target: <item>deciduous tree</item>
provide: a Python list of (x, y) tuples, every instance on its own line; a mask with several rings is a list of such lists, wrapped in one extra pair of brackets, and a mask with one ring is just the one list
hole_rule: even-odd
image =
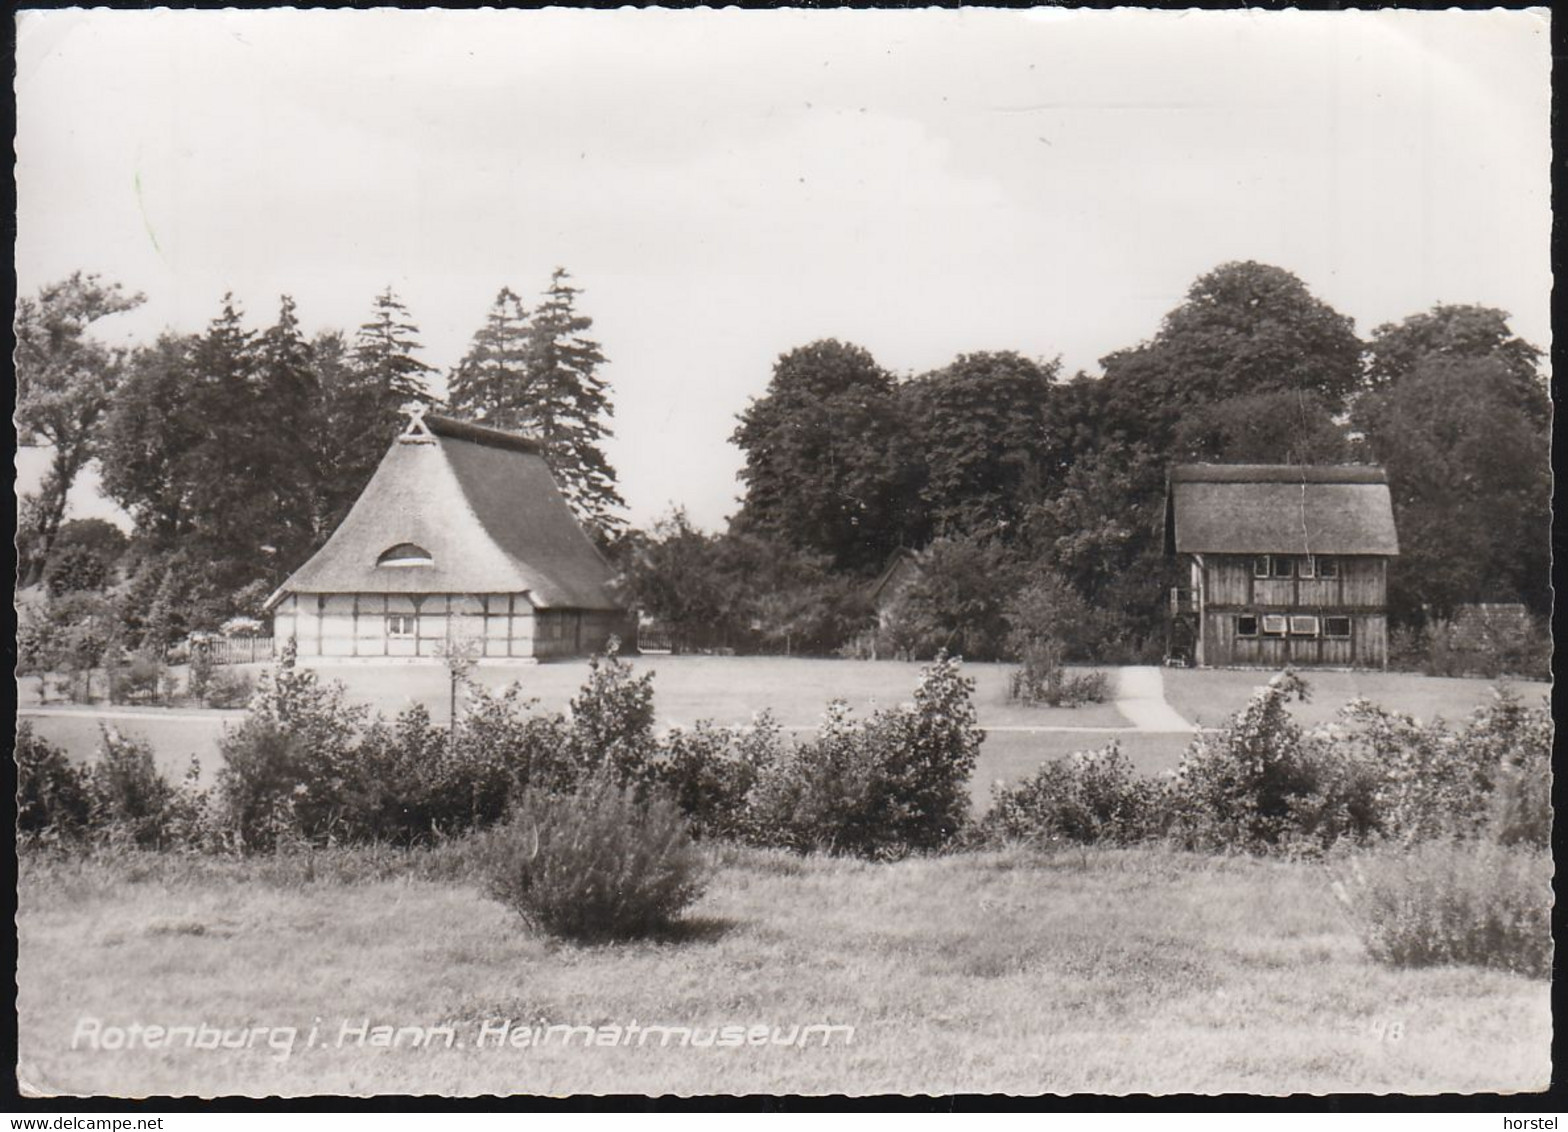
[(863, 572), (877, 569), (896, 548), (919, 537), (923, 525), (918, 506), (918, 485), (911, 480), (912, 440), (895, 396), (892, 377), (861, 347), (827, 339), (788, 352), (778, 359), (766, 393), (743, 411), (732, 440), (745, 454), (745, 465), (739, 474), (747, 490), (734, 529), (774, 538), (800, 550), (827, 555), (838, 569)]
[(25, 501), (20, 514), (27, 524), (18, 541), (28, 556), (19, 565), (22, 584), (31, 585), (41, 579), (65, 513), (69, 492), (79, 474), (93, 456), (98, 430), (122, 373), (124, 355), (89, 336), (90, 327), (108, 317), (134, 308), (143, 302), (142, 294), (127, 294), (118, 283), (106, 282), (99, 275), (76, 272), (63, 281), (44, 286), (35, 297), (22, 299), (17, 303), (15, 366), (17, 388), (15, 418), (21, 443), (45, 443), (52, 447), (50, 468), (37, 495)]

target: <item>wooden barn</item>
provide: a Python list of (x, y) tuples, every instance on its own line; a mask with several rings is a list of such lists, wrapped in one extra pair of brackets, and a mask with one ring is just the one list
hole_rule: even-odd
[(611, 571), (575, 518), (553, 480), (536, 442), (522, 436), (425, 413), (415, 406), (406, 431), (396, 439), (356, 503), (325, 545), (268, 599), (278, 648), (292, 637), (302, 662), (439, 661), (449, 641), (470, 641), (482, 660), (522, 662), (583, 655), (602, 649), (613, 634), (631, 642), (630, 620), (610, 589)]
[(1399, 553), (1387, 476), (1380, 467), (1347, 466), (1200, 465), (1175, 466), (1169, 475), (1165, 514), (1165, 549), (1186, 562), (1190, 581), (1170, 594), (1170, 654), (1203, 666), (1317, 666), (1381, 669), (1387, 662), (1387, 573), (1389, 561)]

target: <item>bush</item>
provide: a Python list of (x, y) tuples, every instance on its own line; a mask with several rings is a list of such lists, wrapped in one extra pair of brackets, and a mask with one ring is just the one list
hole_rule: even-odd
[(1172, 784), (1174, 826), (1188, 847), (1264, 851), (1279, 844), (1289, 828), (1293, 800), (1312, 794), (1313, 779), (1303, 753), (1303, 733), (1285, 707), (1291, 698), (1305, 698), (1309, 691), (1304, 681), (1288, 670), (1272, 677), (1218, 734), (1199, 734), (1183, 755)]
[(693, 729), (674, 728), (660, 741), (658, 753), (650, 765), (646, 785), (649, 790), (659, 792), (672, 801), (691, 824), (693, 835), (699, 838), (725, 837), (742, 840), (750, 831), (748, 797), (760, 773), (760, 766), (745, 754), (736, 752), (736, 735), (701, 720)]
[(1136, 773), (1114, 740), (1099, 751), (1082, 752), (1042, 765), (1034, 775), (1010, 787), (999, 783), (993, 790), (991, 806), (982, 823), (982, 838), (989, 843), (1020, 841), (1043, 846), (1055, 842), (1131, 844), (1163, 833), (1164, 801), (1162, 788), (1152, 780)]
[(817, 850), (886, 859), (943, 847), (963, 829), (968, 809), (967, 785), (984, 735), (975, 722), (972, 680), (959, 674), (959, 661), (942, 656), (922, 672), (912, 707), (878, 712), (863, 724), (852, 719), (845, 703), (831, 703), (815, 739), (797, 745), (761, 774), (755, 790), (754, 813), (759, 839), (803, 852)]
[(1420, 967), (1456, 963), (1482, 965), (1542, 978), (1550, 977), (1553, 948), (1551, 933), (1552, 860), (1546, 852), (1504, 847), (1484, 841), (1459, 842), (1439, 840), (1404, 849), (1352, 856), (1336, 865), (1334, 891), (1356, 925), (1369, 952), (1377, 961), (1398, 967)]
[(631, 665), (618, 657), (619, 642), (612, 638), (604, 655), (590, 657), (588, 680), (570, 705), (571, 746), (580, 774), (585, 776), (607, 765), (624, 785), (638, 782), (646, 776), (648, 763), (654, 750), (653, 672), (635, 677)]
[(142, 649), (133, 654), (126, 666), (116, 668), (111, 675), (111, 699), (116, 702), (135, 701), (157, 701), (163, 691), (168, 671), (160, 655), (152, 649)]
[(1390, 640), (1390, 665), (1394, 668), (1445, 677), (1483, 677), (1493, 679), (1510, 676), (1546, 680), (1551, 678), (1552, 643), (1549, 631), (1540, 619), (1521, 612), (1511, 615), (1507, 608), (1489, 612), (1486, 607), (1471, 607), (1454, 620), (1434, 620), (1423, 626), (1395, 629)]
[(1382, 762), (1336, 733), (1305, 735), (1286, 709), (1291, 698), (1306, 699), (1309, 686), (1289, 670), (1273, 676), (1219, 732), (1200, 734), (1185, 753), (1171, 783), (1173, 830), (1189, 848), (1258, 852), (1324, 847), (1343, 837), (1366, 839), (1383, 828), (1382, 786)]
[(1435, 838), (1495, 835), (1545, 844), (1550, 836), (1550, 763), (1553, 724), (1545, 706), (1527, 708), (1511, 689), (1498, 688), (1490, 705), (1479, 706), (1458, 730), (1438, 719), (1427, 723), (1359, 701), (1347, 706), (1345, 715), (1355, 728), (1340, 740), (1382, 771), (1376, 801), (1383, 830), (1389, 835), (1408, 842)]
[(1107, 673), (1095, 671), (1069, 676), (1050, 646), (1032, 646), (1024, 652), (1021, 667), (1010, 675), (1009, 688), (1010, 698), (1026, 703), (1043, 703), (1053, 707), (1077, 707), (1087, 703), (1103, 703), (1109, 696), (1110, 681)]
[(216, 778), (219, 821), (242, 848), (270, 849), (283, 833), (319, 839), (329, 837), (344, 817), (344, 786), (353, 776), (355, 749), (369, 714), (365, 707), (347, 704), (341, 683), (322, 684), (312, 670), (296, 667), (292, 644), (286, 647), (277, 669), (264, 679), (243, 722), (219, 741), (224, 763)]
[(607, 771), (588, 778), (576, 792), (559, 796), (528, 790), (513, 820), (484, 838), (479, 849), (486, 893), (519, 913), (529, 923), (555, 936), (586, 941), (643, 937), (663, 931), (704, 891), (705, 863), (674, 803), (658, 795), (641, 803)]
[(189, 661), (187, 683), (188, 694), (199, 704), (209, 703), (210, 685), (218, 669), (209, 644), (192, 640), (189, 644)]
[(31, 722), (24, 721), (18, 726), (15, 750), (17, 767), (16, 828), (21, 833), (60, 839), (77, 836), (87, 829), (91, 814), (90, 778), (87, 771), (71, 762), (63, 751), (35, 735)]
[(192, 694), (198, 696), (207, 706), (224, 709), (244, 707), (248, 704), (256, 689), (256, 682), (249, 674), (229, 668), (220, 667), (208, 678), (203, 692), (197, 692), (195, 685), (196, 660), (193, 656), (192, 665)]
[(166, 842), (166, 824), (174, 791), (157, 768), (149, 745), (144, 741), (127, 738), (111, 727), (102, 726), (97, 760), (93, 765), (89, 777), (92, 823), (97, 830), (115, 839), (123, 838), (143, 847), (160, 846)]
[(519, 686), (514, 683), (494, 692), (476, 684), (468, 685), (465, 695), (466, 705), (455, 732), (458, 753), (471, 767), (473, 777), (486, 783), (480, 790), (495, 790), (503, 784), (508, 792), (520, 795), (527, 786), (551, 792), (568, 792), (577, 781), (578, 767), (573, 756), (570, 730), (564, 717), (558, 713), (537, 713), (537, 700), (524, 700)]

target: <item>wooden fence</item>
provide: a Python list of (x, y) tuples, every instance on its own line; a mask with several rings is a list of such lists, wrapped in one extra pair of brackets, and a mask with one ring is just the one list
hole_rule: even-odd
[(264, 662), (272, 660), (274, 640), (270, 637), (250, 637), (216, 638), (199, 647), (205, 647), (216, 664), (234, 664)]

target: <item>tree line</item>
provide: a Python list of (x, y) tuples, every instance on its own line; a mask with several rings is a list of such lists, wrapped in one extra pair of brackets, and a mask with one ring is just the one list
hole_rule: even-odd
[[(614, 411), (602, 353), (567, 272), (558, 269), (533, 309), (502, 287), (447, 382), (445, 412), (538, 437), (567, 500), (617, 567), (628, 599), (672, 634), (676, 647), (997, 655), (1022, 608), (1066, 629), (1068, 651), (1110, 661), (1157, 654), (1174, 566), (1163, 554), (1161, 523), (1166, 472), (1175, 462), (1381, 463), (1389, 472), (1402, 550), (1389, 575), (1394, 623), (1416, 628), (1473, 601), (1521, 601), (1539, 615), (1549, 610), (1550, 409), (1537, 349), (1514, 334), (1502, 310), (1445, 304), (1358, 336), (1352, 323), (1278, 266), (1226, 263), (1198, 279), (1149, 340), (1105, 356), (1093, 375), (1009, 350), (966, 354), (931, 372), (899, 378), (854, 344), (822, 339), (782, 354), (764, 394), (743, 408), (731, 439), (743, 453), (741, 505), (720, 534), (701, 531), (679, 508), (644, 531), (625, 526), (616, 475), (602, 449)], [(236, 615), (254, 616), (267, 594), (324, 542), (362, 490), (403, 421), (402, 404), (435, 400), (413, 317), (389, 287), (357, 330), (303, 334), (293, 301), (283, 296), (272, 325), (252, 330), (231, 297), (205, 330), (117, 351), (96, 340), (92, 326), (143, 301), (97, 276), (76, 274), (17, 304), (17, 424), (23, 442), (50, 445), (51, 467), (39, 491), (21, 501), (18, 581), (63, 593), (113, 588), (116, 632), (128, 646), (162, 645)], [(65, 522), (65, 496), (89, 460), (99, 461), (104, 491), (133, 517), (128, 544), (101, 523)], [(872, 635), (871, 583), (901, 550), (919, 551), (921, 569), (894, 622)]]
[[(46, 584), (55, 595), (115, 588), (116, 635), (129, 647), (165, 645), (192, 630), (214, 628), (228, 617), (257, 615), (266, 596), (324, 542), (352, 505), (405, 421), (402, 406), (420, 400), (459, 417), (536, 436), (567, 500), (589, 529), (606, 538), (621, 524), (616, 477), (601, 449), (614, 409), (599, 369), (605, 360), (567, 272), (558, 268), (532, 311), (510, 288), (502, 288), (440, 399), (429, 385), (435, 369), (423, 360), (418, 326), (391, 287), (375, 297), (368, 319), (351, 334), (336, 329), (305, 335), (293, 299), (283, 295), (271, 326), (252, 330), (231, 295), (201, 334), (162, 333), (152, 344), (114, 350), (93, 337), (92, 326), (144, 301), (101, 277), (77, 273), (18, 302), (16, 423), (22, 443), (49, 444), (52, 462), (39, 490), (23, 499), (18, 513), (19, 585)], [(104, 531), (105, 522), (66, 522), (66, 497), (91, 460), (98, 461), (103, 492), (127, 512), (135, 526), (127, 543)]]
[(1549, 610), (1550, 406), (1536, 348), (1512, 333), (1506, 312), (1475, 305), (1441, 305), (1358, 337), (1353, 324), (1281, 267), (1228, 263), (1198, 278), (1151, 339), (1102, 358), (1098, 374), (1064, 375), (1060, 363), (1006, 351), (965, 354), (938, 370), (899, 380), (860, 346), (833, 340), (816, 341), (781, 355), (765, 393), (745, 407), (732, 438), (745, 455), (742, 504), (723, 533), (704, 535), (679, 510), (630, 542), (628, 574), (641, 605), (686, 642), (749, 641), (768, 647), (844, 648), (869, 623), (868, 585), (901, 548), (921, 551), (922, 570), (884, 647), (928, 655), (944, 645), (973, 657), (994, 656), (1008, 633), (1007, 608), (1031, 585), (1070, 611), (1083, 650), (1108, 660), (1157, 655), (1174, 564), (1163, 555), (1163, 501), (1167, 471), (1175, 463), (1377, 463), (1388, 470), (1402, 551), (1390, 571), (1390, 612), (1395, 625), (1416, 628), (1472, 601), (1520, 601), (1541, 616)]

